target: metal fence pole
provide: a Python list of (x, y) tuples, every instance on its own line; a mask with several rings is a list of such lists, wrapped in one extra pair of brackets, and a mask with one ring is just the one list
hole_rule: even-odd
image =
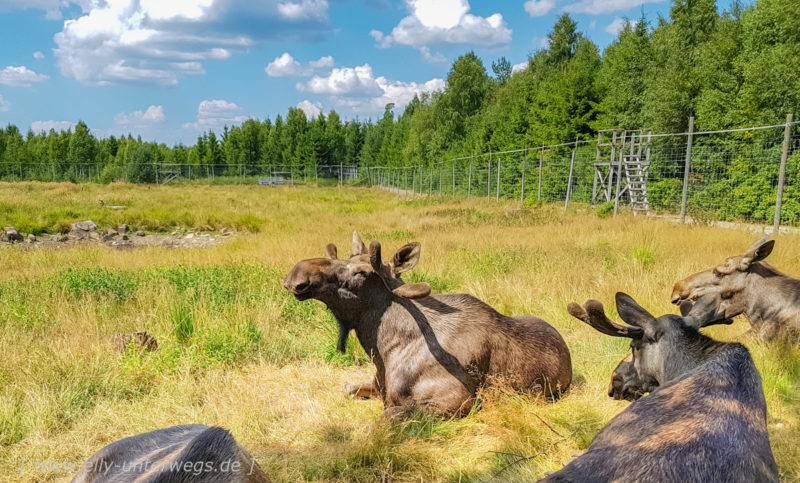
[(455, 162), (453, 162), (452, 171), (452, 186), (453, 191), (452, 193), (454, 197), (455, 195), (455, 186), (456, 188), (455, 175), (456, 170), (455, 167)]
[(499, 201), (500, 197), (500, 193), (501, 171), (501, 158), (498, 158), (497, 165), (497, 180), (496, 197), (496, 201)]
[(537, 201), (541, 200), (542, 190), (543, 163), (544, 146), (542, 146), (540, 154), (539, 162), (538, 177), (538, 188)]
[(524, 205), (524, 201), (525, 179), (526, 167), (527, 157), (527, 153), (528, 151), (526, 146), (523, 156), (523, 166), (522, 170), (521, 189), (521, 196), (520, 201), (522, 205)]
[(568, 210), (572, 187), (572, 180), (574, 172), (574, 167), (578, 140), (577, 137), (571, 154), (570, 169), (568, 179), (567, 189), (565, 203), (564, 211)]
[(432, 191), (433, 173), (433, 165), (431, 165), (430, 170), (429, 189), (429, 196), (432, 196)]
[(681, 223), (685, 223), (687, 207), (688, 189), (689, 176), (691, 167), (691, 161), (694, 125), (694, 118), (692, 115), (689, 119), (689, 125), (685, 163), (685, 169), (684, 173), (682, 197), (681, 212)]
[(781, 218), (782, 202), (785, 180), (786, 164), (788, 156), (788, 150), (791, 139), (791, 125), (793, 117), (791, 113), (787, 115), (782, 150), (776, 200), (776, 207), (773, 228), (774, 228), (773, 232), (776, 237), (779, 233), (779, 229)]
[[(596, 167), (592, 170), (594, 171), (593, 180), (593, 185), (591, 203), (591, 207), (594, 208), (596, 204), (597, 192), (598, 181), (599, 175), (598, 168)], [(600, 146), (601, 142), (601, 133), (598, 132), (598, 135), (596, 143), (596, 163), (599, 163), (600, 159), (601, 150)]]
[(487, 186), (487, 200), (490, 199), (491, 193), (491, 167), (492, 163), (491, 158), (491, 154), (488, 161), (488, 165)]
[(439, 172), (439, 194), (441, 197), (442, 193), (442, 166), (440, 163)]
[(469, 164), (468, 181), (468, 199), (470, 199), (471, 195), (471, 188), (472, 168), (472, 161), (471, 159)]

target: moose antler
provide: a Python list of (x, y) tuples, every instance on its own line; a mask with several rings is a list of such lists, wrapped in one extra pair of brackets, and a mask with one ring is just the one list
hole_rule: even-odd
[(634, 338), (639, 337), (643, 332), (643, 328), (614, 323), (605, 314), (602, 303), (596, 300), (588, 300), (582, 307), (574, 302), (570, 303), (567, 308), (568, 312), (574, 317), (584, 322), (600, 332), (612, 336)]

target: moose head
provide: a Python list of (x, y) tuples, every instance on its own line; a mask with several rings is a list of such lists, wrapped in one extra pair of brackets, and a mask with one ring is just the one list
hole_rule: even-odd
[(763, 237), (755, 241), (743, 255), (730, 257), (714, 267), (697, 273), (677, 282), (674, 286), (671, 299), (673, 304), (679, 304), (685, 300), (694, 301), (705, 295), (713, 295), (719, 298), (721, 306), (725, 308), (728, 318), (737, 315), (735, 307), (742, 304), (735, 303), (749, 287), (753, 274), (758, 275), (759, 270), (763, 268), (761, 263), (773, 250), (776, 241)]
[(610, 336), (630, 338), (632, 353), (621, 362), (615, 370), (608, 394), (615, 399), (634, 400), (680, 376), (697, 365), (709, 355), (705, 351), (713, 341), (698, 332), (700, 328), (716, 324), (728, 324), (732, 322), (717, 310), (717, 299), (713, 296), (703, 297), (694, 304), (686, 303), (682, 305), (683, 316), (669, 314), (658, 317), (652, 315), (638, 304), (629, 295), (619, 292), (616, 296), (617, 311), (626, 325), (614, 323), (605, 314), (603, 306), (599, 301), (589, 300), (582, 306), (572, 302), (568, 307), (569, 313), (598, 331)]
[(300, 260), (285, 278), (283, 286), (299, 300), (316, 299), (325, 303), (335, 315), (340, 326), (340, 336), (337, 348), (344, 353), (347, 335), (364, 313), (377, 307), (383, 306), (394, 298), (418, 299), (429, 296), (432, 288), (426, 283), (405, 284), (401, 278), (402, 274), (412, 269), (418, 263), (420, 255), (420, 244), (416, 242), (410, 243), (400, 248), (388, 262), (383, 261), (380, 242), (373, 240), (368, 248), (354, 231), (351, 257), (339, 260), (337, 247), (333, 244), (328, 244), (326, 248), (326, 257)]

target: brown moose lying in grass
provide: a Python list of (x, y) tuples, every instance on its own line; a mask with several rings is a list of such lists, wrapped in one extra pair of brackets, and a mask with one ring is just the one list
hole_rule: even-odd
[(743, 255), (729, 257), (717, 266), (694, 274), (676, 283), (672, 293), (672, 303), (679, 304), (685, 300), (694, 301), (707, 294), (717, 296), (718, 308), (729, 318), (742, 314), (746, 316), (752, 327), (751, 332), (758, 337), (768, 340), (777, 338), (800, 339), (800, 280), (784, 275), (763, 260), (772, 252), (775, 242), (763, 236), (753, 243)]
[(347, 387), (352, 396), (379, 395), (384, 404), (384, 416), (392, 416), (417, 409), (444, 415), (463, 415), (469, 413), (479, 387), (498, 382), (520, 391), (540, 392), (549, 397), (556, 397), (570, 386), (572, 378), (571, 360), (567, 346), (558, 332), (543, 320), (530, 316), (504, 316), (473, 296), (465, 294), (430, 295), (431, 289), (427, 283), (404, 284), (400, 275), (416, 266), (420, 255), (420, 243), (405, 244), (387, 263), (383, 261), (380, 242), (373, 241), (368, 249), (354, 232), (352, 255), (347, 259), (339, 259), (336, 247), (330, 243), (326, 249), (327, 257), (299, 261), (285, 278), (284, 285), (298, 300), (317, 299), (326, 304), (338, 321), (340, 332), (338, 348), (344, 350), (349, 331), (354, 329), (359, 342), (377, 367), (374, 382)]
[(573, 303), (567, 308), (571, 314), (604, 334), (631, 339), (632, 354), (614, 371), (623, 379), (628, 378), (625, 395), (637, 400), (615, 417), (597, 434), (585, 453), (542, 481), (551, 482), (663, 481), (688, 482), (778, 482), (778, 471), (770, 446), (766, 422), (766, 404), (760, 376), (747, 349), (742, 344), (717, 342), (701, 334), (698, 329), (709, 325), (729, 322), (724, 313), (717, 310), (718, 302), (716, 295), (702, 296), (693, 306), (683, 305), (684, 316), (666, 315), (655, 318), (627, 295), (619, 292), (616, 297), (617, 310), (621, 318), (630, 325), (619, 325), (608, 319), (600, 302), (590, 299), (582, 307)]
[(71, 483), (126, 483), (141, 482), (178, 483), (188, 482), (205, 483), (269, 483), (270, 479), (264, 473), (258, 464), (246, 450), (238, 444), (231, 434), (223, 428), (200, 425), (180, 425), (124, 438), (105, 447), (92, 456), (73, 479)]

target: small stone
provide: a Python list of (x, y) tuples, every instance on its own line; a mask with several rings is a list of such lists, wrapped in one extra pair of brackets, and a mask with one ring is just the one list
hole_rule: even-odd
[(66, 242), (69, 240), (69, 236), (67, 235), (61, 235), (58, 239), (59, 242)]
[(129, 226), (126, 224), (120, 224), (117, 228), (117, 233), (120, 235), (126, 235), (129, 230)]
[(27, 242), (30, 243), (36, 242), (37, 239), (35, 235), (31, 233), (32, 234), (28, 234), (27, 238)]
[(136, 236), (143, 237), (145, 236), (145, 232), (141, 230), (139, 230), (134, 233)]
[(4, 239), (9, 242), (22, 241), (23, 237), (17, 231), (13, 226), (6, 226), (4, 229)]
[(129, 240), (129, 239), (128, 235), (124, 234), (122, 236), (122, 240), (126, 240), (125, 241)]
[(194, 233), (190, 233), (185, 236), (185, 239), (193, 239), (195, 235)]

